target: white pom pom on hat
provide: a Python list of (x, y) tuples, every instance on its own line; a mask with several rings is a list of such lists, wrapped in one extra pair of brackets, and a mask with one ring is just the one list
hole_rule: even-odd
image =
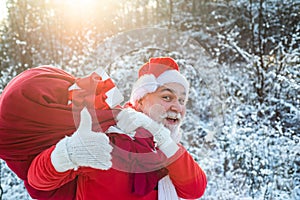
[(130, 103), (135, 106), (135, 102), (139, 100), (147, 94), (150, 93), (155, 92), (158, 87), (163, 85), (167, 83), (180, 83), (185, 89), (187, 95), (189, 91), (189, 84), (187, 80), (179, 71), (179, 67), (177, 63), (173, 59), (169, 57), (159, 57), (155, 58), (150, 58), (149, 62), (145, 63), (139, 70), (139, 77), (133, 86), (133, 87), (130, 99)]

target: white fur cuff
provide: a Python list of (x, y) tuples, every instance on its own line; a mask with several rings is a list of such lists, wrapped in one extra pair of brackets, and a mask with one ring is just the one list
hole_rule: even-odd
[(51, 154), (51, 162), (57, 172), (64, 172), (70, 169), (76, 168), (70, 159), (67, 150), (67, 140), (70, 138), (66, 137), (65, 138), (61, 140), (57, 143), (55, 148)]
[(166, 156), (168, 158), (172, 157), (179, 149), (179, 146), (170, 138), (171, 139), (167, 141), (160, 146), (159, 147), (159, 148)]

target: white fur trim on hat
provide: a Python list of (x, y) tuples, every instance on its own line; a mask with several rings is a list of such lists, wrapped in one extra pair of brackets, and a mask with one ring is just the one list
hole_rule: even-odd
[(158, 84), (154, 75), (152, 74), (146, 74), (142, 76), (141, 76), (133, 86), (132, 92), (131, 94), (130, 101), (134, 106), (135, 101), (136, 101), (142, 98), (145, 94), (155, 92), (158, 87), (159, 84)]
[(159, 85), (163, 85), (167, 83), (178, 83), (184, 86), (186, 92), (188, 95), (189, 88), (189, 84), (186, 78), (176, 70), (167, 70), (157, 77), (157, 79), (156, 79), (159, 84)]
[(182, 85), (185, 89), (187, 95), (188, 95), (189, 89), (189, 84), (186, 78), (182, 75), (176, 70), (168, 70), (159, 75), (156, 79), (153, 74), (146, 74), (140, 77), (134, 85), (132, 91), (130, 99), (130, 103), (134, 105), (135, 105), (135, 102), (143, 97), (147, 94), (150, 93), (155, 92), (158, 87), (163, 85), (167, 83), (178, 83)]

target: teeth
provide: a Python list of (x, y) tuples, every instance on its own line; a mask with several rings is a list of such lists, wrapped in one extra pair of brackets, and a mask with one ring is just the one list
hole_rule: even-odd
[(163, 119), (176, 120), (181, 120), (181, 115), (178, 113), (170, 112), (168, 112), (166, 113), (160, 117)]

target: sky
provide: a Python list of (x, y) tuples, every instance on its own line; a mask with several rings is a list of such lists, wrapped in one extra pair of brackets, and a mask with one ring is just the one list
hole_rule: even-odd
[[(120, 3), (121, 0), (112, 0), (108, 1), (102, 0), (45, 0), (46, 3), (49, 3), (51, 1), (65, 8), (67, 8), (66, 11), (67, 11), (67, 15), (71, 15), (73, 18), (74, 16), (73, 15), (80, 15), (80, 19), (82, 17), (83, 12), (85, 15), (90, 12), (93, 8), (98, 6), (99, 4), (104, 6), (104, 8), (109, 7), (113, 7), (115, 4)], [(7, 15), (6, 2), (8, 0), (0, 0), (0, 21), (4, 19)]]
[[(87, 9), (89, 9), (96, 4), (97, 0), (64, 0), (64, 4), (68, 5), (70, 12), (78, 12), (78, 10)], [(7, 13), (6, 4), (6, 0), (0, 0), (0, 21), (4, 19), (6, 17)], [(55, 0), (59, 3), (61, 4), (63, 3), (59, 0)]]
[(4, 17), (5, 19), (6, 14), (7, 16), (6, 5), (6, 0), (0, 0), (0, 22)]

